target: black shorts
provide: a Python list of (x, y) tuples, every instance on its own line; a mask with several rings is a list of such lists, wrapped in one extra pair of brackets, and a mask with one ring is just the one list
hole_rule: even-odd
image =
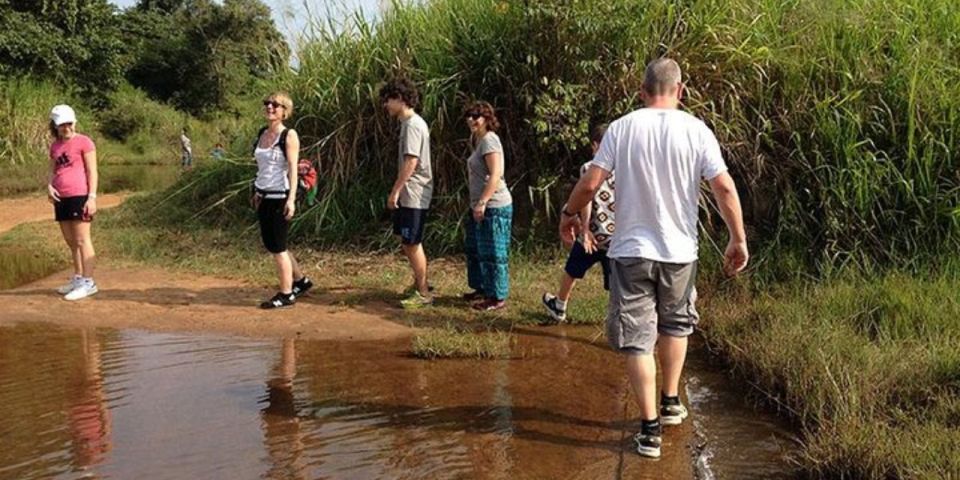
[(401, 243), (405, 245), (416, 245), (422, 243), (423, 239), (424, 226), (426, 219), (428, 209), (419, 209), (403, 207), (398, 207), (393, 214), (393, 232), (401, 237)]
[(85, 205), (89, 196), (61, 197), (59, 202), (54, 203), (55, 220), (58, 222), (69, 221), (78, 221), (91, 222), (93, 217), (84, 213)]
[(576, 241), (573, 246), (570, 252), (566, 263), (565, 272), (573, 278), (578, 279), (582, 279), (587, 271), (594, 265), (599, 262), (602, 266), (604, 282), (604, 289), (609, 290), (609, 286), (610, 266), (606, 250), (599, 249), (595, 250), (593, 254), (588, 254), (580, 241)]
[(262, 241), (267, 250), (272, 253), (281, 253), (287, 250), (287, 240), (289, 227), (289, 223), (286, 219), (284, 213), (284, 208), (287, 200), (284, 198), (273, 199), (261, 198), (257, 212), (260, 228)]

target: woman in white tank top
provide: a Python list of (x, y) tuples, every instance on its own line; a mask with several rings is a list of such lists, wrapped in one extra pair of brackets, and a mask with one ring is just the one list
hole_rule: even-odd
[(312, 287), (312, 282), (303, 273), (293, 255), (287, 249), (287, 233), (296, 209), (297, 169), (299, 153), (299, 139), (296, 130), (286, 128), (283, 122), (292, 114), (293, 102), (286, 93), (278, 92), (269, 96), (264, 102), (264, 112), (268, 125), (262, 129), (254, 148), (254, 155), (259, 169), (254, 183), (255, 191), (252, 202), (257, 212), (263, 244), (274, 257), (279, 279), (279, 291), (272, 298), (261, 303), (261, 308), (272, 309), (292, 306), (297, 298)]

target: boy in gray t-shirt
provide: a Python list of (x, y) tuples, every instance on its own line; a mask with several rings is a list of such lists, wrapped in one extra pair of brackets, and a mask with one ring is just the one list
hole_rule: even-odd
[(416, 87), (407, 79), (398, 79), (385, 84), (380, 91), (380, 100), (387, 113), (401, 122), (400, 127), (398, 158), (398, 175), (387, 199), (387, 208), (393, 211), (394, 233), (400, 237), (402, 249), (410, 262), (414, 278), (414, 284), (408, 297), (401, 301), (403, 308), (418, 308), (434, 303), (427, 280), (427, 260), (422, 244), (425, 219), (432, 199), (433, 187), (432, 169), (430, 156), (429, 131), (427, 124), (414, 110), (418, 105), (419, 97)]

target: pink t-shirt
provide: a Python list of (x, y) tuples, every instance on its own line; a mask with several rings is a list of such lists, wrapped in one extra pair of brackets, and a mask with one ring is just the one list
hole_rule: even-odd
[(88, 195), (87, 173), (83, 155), (96, 150), (91, 138), (81, 134), (76, 134), (68, 140), (57, 140), (50, 147), (50, 157), (55, 163), (52, 185), (58, 192), (60, 197), (72, 197)]

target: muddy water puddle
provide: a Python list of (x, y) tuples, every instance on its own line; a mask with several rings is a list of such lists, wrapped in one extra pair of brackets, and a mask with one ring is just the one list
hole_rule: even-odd
[(423, 361), (408, 356), (409, 341), (349, 342), (158, 333), (134, 330), (70, 329), (40, 323), (0, 327), (0, 478), (342, 478), (427, 479), (492, 478), (786, 478), (792, 471), (783, 458), (796, 445), (788, 429), (775, 418), (754, 410), (728, 378), (709, 367), (709, 360), (694, 352), (686, 385), (693, 420), (665, 432), (663, 457), (655, 462), (639, 458), (629, 446), (636, 415), (618, 357), (593, 340), (593, 329), (519, 328), (514, 359), (491, 361)]

